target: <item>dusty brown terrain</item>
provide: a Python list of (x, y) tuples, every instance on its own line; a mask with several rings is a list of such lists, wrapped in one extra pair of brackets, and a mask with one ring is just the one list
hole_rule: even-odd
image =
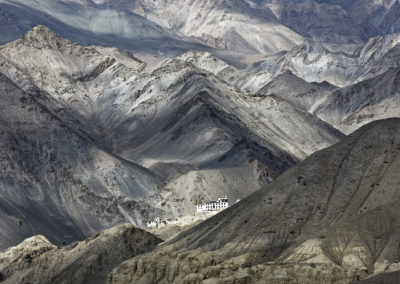
[(17, 246), (7, 249), (4, 253), (0, 253), (0, 282), (9, 283), (42, 283), (104, 283), (109, 272), (119, 263), (135, 256), (152, 250), (161, 240), (147, 232), (136, 228), (131, 225), (125, 224), (113, 228), (96, 235), (82, 242), (76, 242), (64, 247), (53, 246), (45, 237), (40, 235), (29, 238)]
[(268, 279), (271, 283), (347, 283), (365, 278), (371, 275), (395, 269), (399, 258), (400, 230), (399, 226), (400, 202), (398, 187), (400, 180), (399, 170), (400, 162), (400, 119), (391, 119), (372, 123), (363, 127), (336, 145), (316, 153), (281, 176), (274, 182), (226, 210), (178, 236), (153, 252), (124, 262), (109, 275), (108, 283), (263, 283)]

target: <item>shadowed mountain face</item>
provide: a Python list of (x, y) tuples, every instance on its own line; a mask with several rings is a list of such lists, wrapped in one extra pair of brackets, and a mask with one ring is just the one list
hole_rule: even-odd
[(349, 133), (370, 121), (392, 117), (400, 117), (399, 105), (400, 101), (399, 91), (400, 77), (400, 68), (392, 68), (383, 74), (371, 79), (366, 80), (356, 84), (343, 88), (332, 93), (314, 112), (317, 116), (338, 128), (345, 133)]
[(396, 272), (391, 272), (383, 273), (379, 275), (360, 281), (354, 282), (351, 284), (397, 284), (400, 278), (400, 272), (398, 271), (394, 271)]
[[(289, 279), (294, 283), (321, 283), (321, 281), (350, 281), (386, 267), (399, 259), (398, 250), (400, 232), (398, 223), (399, 217), (398, 207), (400, 201), (398, 191), (399, 178), (400, 126), (400, 119), (390, 119), (368, 124), (330, 148), (318, 152), (282, 175), (275, 181), (233, 206), (182, 234), (149, 255), (125, 262), (110, 275), (109, 283), (126, 283), (123, 281), (138, 281), (145, 279), (155, 279), (173, 281), (192, 281), (202, 279), (218, 279), (225, 282), (231, 277), (252, 281), (270, 279), (276, 283), (285, 283)], [(152, 269), (154, 261), (164, 268), (156, 271)], [(313, 278), (313, 274), (315, 269), (326, 271)], [(306, 263), (321, 263), (316, 268)], [(234, 274), (224, 274), (228, 268)], [(139, 261), (144, 269), (136, 268)], [(166, 258), (179, 260), (165, 262)], [(175, 273), (169, 273), (173, 265)], [(301, 268), (296, 274), (296, 266)]]
[(365, 1), (361, 0), (353, 1), (329, 0), (316, 0), (319, 2), (325, 2), (329, 4), (338, 5), (345, 9), (355, 24), (361, 27), (363, 33), (367, 36), (385, 35), (391, 33), (396, 33), (400, 32), (399, 23), (400, 3), (395, 0), (381, 0)]
[(287, 71), (277, 76), (257, 92), (256, 96), (273, 96), (278, 97), (307, 112), (313, 113), (318, 106), (324, 105), (327, 98), (331, 96), (332, 91), (336, 89), (336, 87), (326, 82), (322, 83), (309, 83), (300, 78), (299, 78), (289, 71)]
[(25, 238), (39, 233), (47, 236), (53, 243), (60, 244), (82, 239), (96, 232), (126, 221), (128, 215), (133, 223), (142, 224), (144, 220), (153, 218), (157, 210), (150, 205), (141, 201), (144, 197), (157, 193), (158, 186), (161, 182), (157, 176), (135, 164), (123, 160), (96, 147), (90, 138), (72, 130), (29, 94), (25, 93), (1, 74), (0, 79), (0, 94), (2, 103), (0, 109), (1, 150), (0, 199), (0, 224), (2, 229), (0, 233), (0, 250), (19, 243)]
[(399, 32), (398, 17), (400, 10), (400, 6), (398, 0), (359, 0), (353, 1), (331, 0), (317, 0), (313, 1), (303, 0), (296, 1), (288, 0), (261, 0), (256, 2), (262, 7), (267, 7), (274, 13), (281, 23), (307, 38), (311, 38), (317, 41), (336, 43), (355, 43), (366, 40), (372, 37), (385, 35)]
[(338, 88), (333, 86), (328, 83), (309, 83), (297, 77), (289, 71), (279, 75), (257, 92), (256, 96), (275, 96), (291, 103), (295, 106), (313, 114), (332, 125), (344, 133), (348, 134), (369, 122), (381, 119), (400, 116), (399, 109), (399, 68), (390, 68), (388, 71), (376, 77), (342, 88)]

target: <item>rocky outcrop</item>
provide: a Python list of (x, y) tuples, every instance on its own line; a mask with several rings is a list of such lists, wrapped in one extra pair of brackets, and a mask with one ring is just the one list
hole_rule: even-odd
[(109, 272), (121, 262), (125, 260), (152, 250), (161, 240), (147, 232), (136, 228), (131, 225), (120, 225), (111, 229), (94, 235), (85, 241), (73, 243), (67, 246), (55, 246), (44, 237), (40, 235), (29, 238), (24, 241), (16, 247), (12, 247), (0, 254), (0, 282), (5, 283), (96, 283), (104, 283)]

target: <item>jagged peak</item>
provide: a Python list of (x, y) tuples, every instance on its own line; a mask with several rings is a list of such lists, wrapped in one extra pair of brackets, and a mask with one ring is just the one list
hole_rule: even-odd
[(291, 70), (288, 69), (286, 70), (282, 73), (277, 76), (276, 77), (275, 79), (285, 78), (287, 77), (291, 77), (300, 79), (299, 77), (294, 74)]
[(267, 92), (271, 87), (281, 83), (284, 82), (289, 85), (298, 84), (309, 84), (309, 83), (295, 75), (292, 71), (288, 70), (285, 70), (284, 72), (278, 75), (274, 78), (257, 92), (259, 94), (263, 94)]
[(39, 247), (48, 246), (53, 246), (53, 245), (45, 236), (41, 235), (35, 235), (24, 240), (19, 244), (16, 246), (8, 248), (5, 252), (6, 253), (10, 253), (14, 251), (18, 251), (25, 250), (25, 249), (32, 250)]
[(209, 57), (215, 57), (214, 55), (207, 51), (193, 50), (189, 50), (187, 51), (181, 55), (176, 58), (185, 58), (194, 57), (196, 58), (204, 56)]
[(27, 244), (25, 243), (32, 244), (37, 244), (42, 243), (51, 244), (51, 242), (43, 235), (36, 235), (34, 236), (33, 236), (24, 240), (22, 243), (23, 244)]
[(40, 37), (53, 38), (53, 39), (58, 37), (58, 35), (49, 28), (47, 26), (41, 25), (37, 25), (26, 33), (24, 37), (29, 39), (30, 38), (38, 38)]
[(26, 33), (20, 41), (20, 43), (26, 44), (30, 44), (36, 47), (41, 48), (47, 47), (48, 48), (54, 47), (58, 48), (70, 44), (70, 45), (74, 44), (70, 41), (61, 37), (56, 33), (46, 26), (42, 25), (38, 25)]
[(194, 65), (199, 68), (206, 70), (211, 73), (216, 74), (225, 69), (230, 67), (233, 68), (235, 67), (231, 66), (224, 61), (219, 59), (216, 57), (211, 53), (207, 51), (203, 51), (191, 50), (177, 57), (177, 59), (190, 63)]

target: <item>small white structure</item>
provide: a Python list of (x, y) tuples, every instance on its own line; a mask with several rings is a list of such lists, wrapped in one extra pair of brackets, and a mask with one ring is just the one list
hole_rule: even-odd
[(218, 198), (217, 201), (213, 201), (207, 202), (203, 204), (198, 204), (197, 207), (197, 213), (207, 212), (216, 211), (221, 211), (229, 207), (228, 202), (228, 197), (224, 197), (222, 198)]
[(165, 226), (169, 223), (167, 220), (163, 220), (159, 217), (156, 218), (152, 221), (150, 221), (147, 223), (147, 227), (150, 228), (161, 228)]

